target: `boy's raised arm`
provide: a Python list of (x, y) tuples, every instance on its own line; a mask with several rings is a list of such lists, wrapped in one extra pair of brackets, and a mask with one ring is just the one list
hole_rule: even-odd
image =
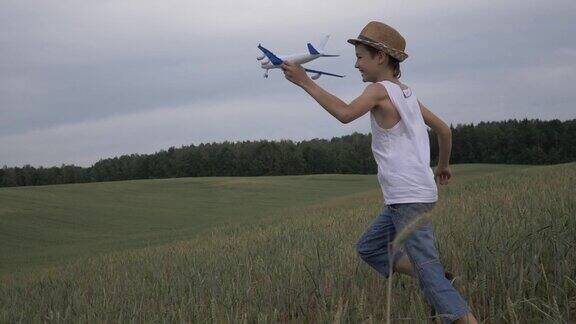
[(342, 100), (323, 89), (308, 77), (304, 69), (299, 65), (286, 62), (281, 66), (288, 80), (304, 89), (311, 96), (328, 112), (342, 123), (348, 123), (358, 118), (363, 115), (376, 105), (380, 96), (382, 96), (382, 92), (383, 86), (378, 84), (372, 84), (366, 87), (363, 93), (349, 104), (347, 104)]

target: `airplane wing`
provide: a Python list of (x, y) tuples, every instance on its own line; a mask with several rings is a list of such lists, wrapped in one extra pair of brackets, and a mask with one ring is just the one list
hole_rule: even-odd
[(305, 71), (313, 73), (322, 74), (336, 77), (340, 77), (340, 78), (344, 77), (343, 75), (339, 75), (325, 72), (309, 69), (306, 69), (305, 67)]
[(259, 44), (258, 47), (268, 58), (273, 65), (281, 65), (283, 62), (283, 60), (279, 58), (274, 54), (270, 51), (265, 48)]

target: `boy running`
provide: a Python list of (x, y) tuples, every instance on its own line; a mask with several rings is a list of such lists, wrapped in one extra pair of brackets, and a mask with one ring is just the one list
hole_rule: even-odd
[[(414, 91), (399, 81), (401, 75), (399, 64), (409, 56), (405, 52), (405, 39), (393, 28), (380, 22), (373, 21), (366, 25), (357, 38), (348, 40), (355, 48), (357, 58), (355, 66), (361, 73), (364, 82), (370, 82), (361, 95), (348, 104), (323, 89), (310, 79), (301, 65), (285, 62), (282, 67), (286, 78), (306, 91), (328, 112), (342, 123), (349, 123), (370, 111), (372, 138), (372, 150), (378, 166), (378, 179), (384, 196), (385, 206), (381, 213), (364, 232), (357, 244), (357, 252), (363, 260), (385, 277), (389, 277), (389, 244), (402, 229), (423, 214), (432, 210), (437, 200), (437, 189), (435, 179), (442, 185), (448, 184), (451, 175), (448, 165), (451, 149), (451, 132), (448, 126), (418, 101)], [(445, 323), (477, 323), (468, 305), (446, 277), (435, 246), (432, 223), (427, 219), (423, 224), (418, 226), (404, 242), (404, 252), (397, 252), (393, 257), (393, 270), (416, 278), (425, 297)], [(438, 134), (439, 148), (439, 161), (435, 173), (430, 167), (430, 154), (429, 141), (426, 124)]]

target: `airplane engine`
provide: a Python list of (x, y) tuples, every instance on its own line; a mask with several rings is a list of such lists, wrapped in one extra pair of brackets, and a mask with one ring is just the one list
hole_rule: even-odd
[(270, 61), (267, 57), (266, 59), (265, 59), (261, 61), (261, 65), (265, 65), (271, 62)]
[(316, 80), (320, 77), (321, 74), (319, 73), (317, 73), (313, 75), (312, 74), (311, 79)]
[(265, 55), (263, 54), (259, 56), (258, 55), (257, 60), (259, 60), (259, 61), (263, 59), (264, 59)]

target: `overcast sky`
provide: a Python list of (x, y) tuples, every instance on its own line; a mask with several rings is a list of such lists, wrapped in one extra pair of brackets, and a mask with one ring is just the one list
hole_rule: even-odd
[(329, 138), (357, 132), (368, 133), (371, 129), (366, 115), (347, 125), (339, 123), (303, 91), (285, 79), (279, 70), (272, 70), (266, 80), (258, 60), (258, 42), (279, 55), (306, 52), (306, 43), (318, 41), (326, 34), (332, 34), (325, 51), (341, 57), (317, 59), (306, 66), (345, 75), (345, 79), (322, 77), (316, 82), (348, 103), (366, 87), (355, 67), (354, 48), (345, 41), (356, 36), (369, 20), (379, 20), (396, 28), (406, 39), (409, 58), (401, 64), (403, 82), (412, 88), (420, 100), (447, 123), (473, 123), (513, 118), (576, 119), (576, 0), (531, 1), (521, 0), (428, 1), (424, 0), (336, 1), (257, 1), (253, 0), (169, 1), (53, 1), (1, 0), (0, 5), (0, 166), (51, 166), (63, 163), (90, 166), (100, 159), (134, 153), (152, 153), (169, 147), (220, 141)]

